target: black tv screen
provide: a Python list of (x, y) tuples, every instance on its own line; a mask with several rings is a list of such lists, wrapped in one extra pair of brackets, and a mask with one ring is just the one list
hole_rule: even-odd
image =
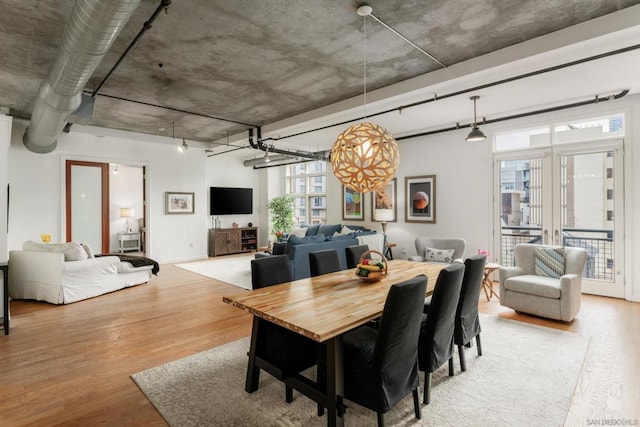
[(210, 187), (210, 215), (252, 214), (253, 189), (249, 188), (215, 187)]

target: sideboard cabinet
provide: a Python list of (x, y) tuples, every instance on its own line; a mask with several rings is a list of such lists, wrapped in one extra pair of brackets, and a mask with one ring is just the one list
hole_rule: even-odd
[(257, 247), (257, 243), (258, 227), (247, 227), (245, 228), (231, 228), (209, 229), (208, 244), (208, 250), (209, 256), (216, 256), (256, 251)]

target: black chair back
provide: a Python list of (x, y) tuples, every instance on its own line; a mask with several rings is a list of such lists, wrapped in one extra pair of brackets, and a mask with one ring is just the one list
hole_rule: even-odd
[[(424, 297), (427, 286), (427, 277), (422, 274), (412, 279), (395, 284), (391, 287), (387, 297), (377, 332), (374, 354), (374, 366), (380, 371), (384, 389), (391, 396), (401, 391), (402, 397), (418, 385), (417, 357), (420, 322)], [(403, 381), (413, 377), (416, 382), (408, 387)], [(402, 391), (395, 389), (402, 387)], [(407, 363), (398, 363), (402, 361)]]
[(362, 255), (369, 250), (368, 245), (357, 245), (351, 246), (345, 248), (346, 261), (348, 269), (355, 268), (357, 265)]
[(419, 362), (420, 370), (430, 373), (451, 359), (453, 352), (453, 339), (455, 323), (455, 317), (460, 296), (465, 265), (458, 263), (454, 263), (441, 270), (435, 286), (426, 320), (420, 330), (419, 349)]
[(310, 275), (313, 277), (334, 272), (340, 271), (342, 270), (338, 253), (336, 249), (330, 249), (328, 250), (317, 251), (309, 253), (309, 257)]
[(293, 280), (293, 276), (289, 259), (286, 255), (273, 255), (251, 260), (251, 266), (252, 288), (257, 289), (281, 283), (289, 282)]
[(476, 255), (465, 259), (465, 269), (462, 284), (461, 292), (456, 314), (454, 338), (455, 345), (466, 345), (481, 332), (478, 311), (479, 296), (481, 291), (484, 274), (484, 267), (486, 263), (486, 255)]

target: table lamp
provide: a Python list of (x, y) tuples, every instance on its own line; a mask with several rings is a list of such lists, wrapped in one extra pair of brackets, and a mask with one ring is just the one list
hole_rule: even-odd
[(120, 217), (122, 218), (126, 218), (125, 227), (125, 232), (132, 232), (129, 222), (129, 218), (134, 216), (135, 215), (134, 210), (133, 208), (120, 208)]
[(374, 209), (374, 220), (382, 222), (382, 228), (383, 234), (386, 240), (386, 223), (394, 220), (394, 213), (392, 209)]

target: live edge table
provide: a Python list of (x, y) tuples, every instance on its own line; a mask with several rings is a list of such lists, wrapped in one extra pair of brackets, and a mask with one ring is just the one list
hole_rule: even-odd
[(250, 393), (258, 389), (251, 377), (255, 367), (269, 371), (269, 364), (256, 356), (255, 351), (258, 318), (262, 318), (321, 343), (325, 343), (327, 351), (327, 377), (326, 392), (315, 383), (299, 374), (285, 378), (283, 382), (327, 408), (327, 426), (344, 425), (342, 397), (344, 392), (342, 358), (342, 338), (343, 334), (380, 316), (390, 287), (394, 284), (424, 273), (428, 278), (427, 296), (432, 294), (439, 272), (446, 265), (435, 263), (427, 263), (402, 260), (394, 260), (388, 262), (389, 274), (381, 281), (372, 283), (364, 282), (355, 276), (355, 268), (223, 297), (223, 301), (253, 314), (254, 320), (245, 390)]

